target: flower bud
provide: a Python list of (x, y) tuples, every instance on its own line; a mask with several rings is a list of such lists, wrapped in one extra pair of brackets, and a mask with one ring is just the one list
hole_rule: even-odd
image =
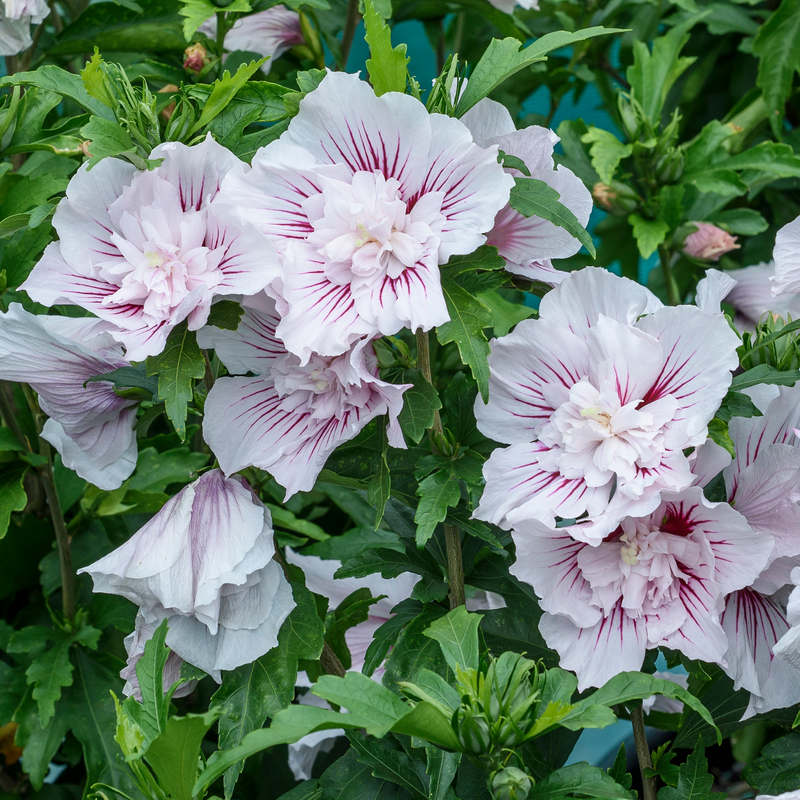
[(491, 736), (488, 721), (481, 715), (475, 715), (471, 709), (462, 706), (459, 712), (458, 737), (465, 751), (474, 755), (482, 754), (491, 748)]
[(180, 97), (175, 105), (175, 109), (170, 117), (165, 130), (165, 137), (167, 141), (182, 141), (188, 137), (196, 119), (195, 110), (190, 101), (184, 97)]
[(515, 767), (507, 767), (493, 775), (491, 782), (492, 793), (495, 800), (526, 800), (532, 787), (532, 780), (525, 772)]
[(639, 208), (641, 200), (634, 190), (625, 184), (618, 181), (612, 181), (610, 185), (598, 182), (593, 186), (592, 195), (597, 205), (607, 211), (618, 216), (626, 216), (635, 211)]
[(185, 52), (184, 69), (195, 72), (199, 74), (203, 68), (209, 61), (208, 55), (206, 50), (202, 44), (197, 43), (186, 47)]
[(726, 231), (712, 224), (703, 222), (691, 222), (698, 229), (687, 236), (683, 244), (683, 251), (687, 256), (701, 260), (717, 261), (721, 255), (741, 247), (736, 243), (737, 237), (732, 236)]
[(635, 141), (638, 137), (640, 125), (635, 110), (629, 100), (621, 94), (618, 97), (618, 109), (623, 129), (629, 141)]
[(684, 171), (685, 159), (684, 152), (680, 149), (672, 147), (656, 159), (655, 167), (657, 180), (663, 184), (669, 184), (676, 183), (681, 177)]

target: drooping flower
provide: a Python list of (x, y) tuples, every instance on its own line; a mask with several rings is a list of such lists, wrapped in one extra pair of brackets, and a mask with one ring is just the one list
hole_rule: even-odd
[(315, 90), (301, 100), (299, 112), (280, 139), (257, 152), (250, 170), (241, 167), (227, 175), (219, 197), (240, 207), (245, 218), (276, 243), (282, 262), (279, 337), (305, 364), (314, 352), (323, 356), (342, 355), (360, 338), (396, 333), (403, 327), (427, 330), (449, 319), (440, 283), (439, 266), (455, 254), (470, 253), (483, 243), (498, 211), (507, 203), (512, 182), (496, 161), (497, 149), (476, 146), (467, 128), (456, 119), (428, 113), (420, 101), (392, 91), (377, 98), (370, 86), (355, 75), (329, 73)]
[(495, 440), (512, 446), (494, 451), (484, 467), (485, 491), (475, 516), (505, 527), (535, 519), (555, 528), (556, 518), (579, 521), (569, 529), (575, 537), (596, 543), (616, 529), (623, 517), (649, 515), (659, 504), (662, 491), (679, 492), (694, 481), (683, 450), (704, 443), (708, 425), (728, 388), (731, 370), (738, 366), (738, 338), (724, 319), (690, 306), (665, 308), (644, 287), (600, 269), (588, 268), (572, 274), (542, 300), (539, 320), (521, 322), (510, 335), (491, 342), (489, 404), (476, 400), (475, 412), (481, 432)]
[(772, 539), (773, 547), (764, 570), (748, 585), (728, 596), (722, 622), (730, 644), (725, 656), (727, 674), (733, 678), (735, 688), (748, 690), (752, 694), (744, 718), (800, 702), (800, 674), (790, 662), (776, 657), (775, 645), (790, 629), (786, 608), (787, 584), (791, 583), (792, 568), (800, 565), (800, 447), (794, 428), (800, 427), (800, 385), (793, 387), (758, 386), (746, 391), (763, 415), (749, 418), (735, 417), (729, 422), (729, 431), (738, 456), (733, 461), (724, 449), (710, 441), (698, 450), (693, 466), (700, 486), (705, 485), (722, 470), (728, 501), (743, 515), (754, 530)]
[(562, 667), (576, 672), (581, 690), (589, 686), (600, 686), (619, 672), (640, 670), (647, 649), (663, 646), (682, 651), (688, 658), (723, 664), (728, 643), (720, 622), (725, 595), (750, 584), (764, 567), (773, 547), (770, 535), (754, 533), (743, 516), (726, 503), (708, 503), (700, 489), (694, 486), (678, 494), (665, 494), (659, 507), (647, 516), (622, 519), (620, 526), (596, 546), (575, 540), (566, 530), (553, 530), (536, 520), (518, 523), (513, 532), (518, 557), (510, 572), (531, 585), (539, 596), (544, 612), (539, 627), (548, 644), (560, 654)]
[(687, 236), (683, 244), (683, 252), (689, 256), (701, 260), (716, 261), (724, 254), (740, 247), (736, 242), (737, 238), (726, 231), (710, 223), (702, 222), (693, 222), (692, 225), (696, 226), (696, 230)]
[[(260, 12), (248, 15), (237, 20), (225, 36), (224, 48), (226, 52), (241, 51), (252, 52), (274, 60), (292, 47), (303, 44), (304, 40), (301, 29), (299, 13), (281, 5), (277, 5)], [(198, 30), (213, 39), (216, 37), (217, 27), (216, 14), (204, 22)], [(264, 69), (268, 69), (272, 64), (267, 64)]]
[(772, 293), (773, 280), (775, 275), (775, 263), (770, 261), (725, 273), (735, 280), (736, 284), (725, 297), (725, 301), (734, 307), (736, 314), (734, 321), (738, 328), (754, 331), (756, 323), (760, 323), (768, 312), (786, 319), (790, 317), (795, 320), (800, 314), (800, 295), (788, 293), (775, 297)]
[[(388, 580), (376, 573), (362, 578), (334, 578), (334, 574), (342, 566), (341, 561), (296, 553), (287, 548), (286, 560), (302, 568), (308, 589), (329, 599), (329, 608), (334, 609), (351, 593), (362, 588), (368, 588), (374, 598), (385, 596), (370, 607), (368, 619), (345, 632), (345, 640), (351, 656), (351, 670), (363, 671), (367, 651), (374, 638), (377, 629), (391, 618), (394, 606), (409, 598), (420, 576), (405, 572)], [(289, 765), (297, 781), (310, 779), (315, 759), (320, 752), (329, 752), (338, 736), (343, 735), (344, 731), (337, 729), (310, 734), (289, 746)], [(466, 601), (470, 611), (505, 607), (505, 602), (501, 596), (491, 592), (480, 591)], [(309, 692), (300, 697), (300, 703), (328, 707), (326, 702)], [(311, 686), (305, 673), (298, 676), (298, 686)], [(371, 675), (378, 682), (386, 671), (379, 666)]]
[(64, 465), (103, 490), (115, 490), (132, 474), (137, 462), (137, 446), (134, 428), (136, 421), (136, 402), (118, 396), (108, 381), (86, 382), (95, 377), (127, 365), (120, 346), (108, 334), (109, 325), (97, 319), (61, 317), (29, 314), (18, 304), (12, 303), (6, 313), (0, 315), (0, 379), (27, 383), (37, 392), (41, 409), (49, 416), (41, 435), (61, 453)]
[(30, 29), (31, 24), (39, 24), (49, 15), (50, 9), (46, 0), (3, 0), (0, 10), (0, 56), (13, 56), (29, 48), (32, 44)]
[(352, 438), (372, 419), (388, 413), (390, 423), (388, 429), (390, 443), (396, 447), (405, 447), (397, 419), (406, 385), (389, 384), (379, 379), (376, 359), (370, 340), (362, 340), (343, 355), (330, 358), (314, 355), (304, 363), (275, 336), (280, 323), (273, 301), (263, 295), (245, 300), (245, 311), (237, 331), (229, 331), (208, 327), (199, 333), (200, 346), (214, 349), (226, 368), (234, 375), (253, 373), (256, 377), (225, 377), (215, 383), (205, 402), (203, 430), (205, 438), (227, 475), (251, 465), (268, 470), (287, 491), (287, 498), (298, 491), (310, 490), (329, 455), (340, 444)]
[[(553, 157), (554, 146), (560, 141), (553, 131), (539, 126), (531, 126), (518, 131), (508, 110), (499, 103), (485, 98), (463, 116), (462, 121), (470, 130), (476, 143), (482, 147), (497, 146), (502, 152), (523, 160), (530, 173), (530, 177), (543, 181), (559, 193), (561, 202), (575, 215), (582, 226), (586, 227), (592, 210), (592, 196), (581, 180), (562, 164), (555, 168)], [(510, 272), (555, 286), (568, 274), (552, 267), (551, 259), (569, 257), (578, 252), (582, 244), (564, 229), (545, 219), (534, 216), (527, 218), (507, 205), (497, 215), (494, 226), (487, 236), (487, 243), (497, 247)], [(523, 177), (518, 170), (509, 168), (505, 171), (513, 177)]]
[(92, 575), (95, 592), (121, 595), (140, 606), (140, 626), (156, 626), (167, 618), (169, 627), (166, 643), (180, 658), (210, 674), (219, 683), (222, 672), (253, 661), (276, 646), (279, 628), (294, 606), (291, 589), (278, 563), (272, 559), (275, 552), (270, 514), (243, 478), (227, 478), (217, 469), (207, 472), (168, 501), (159, 512), (122, 546), (93, 564), (78, 571)]
[(539, 9), (538, 0), (488, 0), (492, 5), (502, 11), (508, 14), (512, 14), (516, 6), (518, 6), (524, 9)]
[(773, 281), (772, 292), (773, 296), (779, 296), (785, 294), (800, 294), (800, 216), (783, 227), (777, 232), (773, 256), (775, 264), (775, 275)]
[(160, 166), (148, 171), (137, 171), (129, 162), (106, 157), (89, 171), (85, 165), (72, 179), (52, 221), (61, 241), (51, 244), (22, 287), (33, 299), (46, 305), (65, 303), (80, 305), (118, 328), (111, 334), (126, 346), (128, 359), (135, 362), (160, 352), (171, 329), (186, 318), (192, 331), (205, 325), (213, 297), (220, 295), (253, 294), (262, 290), (278, 274), (274, 247), (251, 226), (242, 223), (232, 210), (217, 202), (216, 197), (222, 177), (240, 162), (234, 155), (207, 136), (203, 143), (190, 147), (175, 142), (155, 147), (150, 157), (163, 160)]
[[(133, 695), (138, 701), (142, 702), (142, 695), (136, 671), (136, 666), (143, 654), (145, 645), (152, 637), (156, 631), (157, 625), (153, 623), (147, 624), (144, 616), (140, 611), (136, 618), (134, 631), (125, 638), (124, 643), (128, 655), (126, 666), (120, 671), (120, 675), (126, 682), (123, 688), (123, 695), (128, 696)], [(171, 650), (164, 665), (162, 687), (165, 694), (180, 678), (180, 673), (183, 659)], [(186, 696), (192, 692), (196, 685), (196, 680), (182, 682), (171, 696), (177, 698)]]

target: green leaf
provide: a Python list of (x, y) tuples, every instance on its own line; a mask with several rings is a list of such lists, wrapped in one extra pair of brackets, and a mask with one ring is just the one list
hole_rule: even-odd
[(510, 194), (510, 206), (526, 217), (537, 216), (547, 220), (564, 229), (571, 235), (579, 240), (592, 256), (596, 255), (594, 244), (590, 235), (569, 209), (560, 202), (560, 194), (554, 189), (541, 180), (530, 178), (515, 178), (515, 185)]
[(120, 680), (116, 670), (112, 672), (89, 656), (85, 651), (76, 648), (74, 658), (74, 684), (65, 692), (66, 696), (57, 710), (56, 721), (62, 710), (67, 715), (74, 735), (83, 747), (83, 753), (87, 788), (101, 782), (130, 796), (135, 796), (136, 790), (129, 771), (120, 763), (118, 746), (114, 739), (116, 727), (116, 710), (111, 693), (111, 689), (118, 690)]
[(328, 768), (321, 777), (322, 797), (326, 800), (411, 800), (409, 794), (399, 786), (385, 779), (373, 777), (370, 767), (360, 762), (357, 751), (351, 748), (347, 753)]
[(41, 253), (53, 237), (53, 228), (48, 224), (24, 230), (21, 235), (7, 243), (2, 255), (2, 259), (6, 274), (8, 288), (15, 289), (26, 280)]
[(138, 660), (135, 669), (142, 697), (142, 703), (137, 703), (134, 698), (129, 698), (124, 705), (127, 712), (142, 730), (148, 742), (152, 742), (164, 731), (167, 722), (170, 697), (165, 691), (171, 687), (163, 687), (163, 672), (170, 651), (165, 643), (168, 630), (168, 624), (166, 618), (158, 627), (151, 638), (145, 643), (143, 655)]
[(136, 470), (126, 484), (129, 490), (144, 492), (165, 492), (169, 485), (174, 483), (187, 484), (195, 477), (195, 473), (208, 463), (209, 455), (202, 453), (192, 452), (185, 447), (180, 447), (158, 452), (153, 446), (140, 450)]
[(761, 89), (769, 112), (768, 116), (774, 135), (780, 139), (782, 134), (784, 107), (791, 93), (795, 73), (800, 70), (800, 0), (782, 0), (781, 4), (760, 28), (752, 43), (753, 54), (759, 57), (759, 67), (756, 82)]
[(644, 218), (636, 214), (632, 214), (627, 218), (633, 229), (633, 233), (641, 256), (645, 259), (649, 258), (665, 240), (669, 229), (667, 223), (659, 219), (652, 220)]
[(346, 709), (357, 716), (363, 723), (358, 727), (364, 727), (368, 734), (379, 737), (385, 735), (395, 723), (410, 711), (410, 707), (389, 690), (359, 672), (347, 672), (344, 678), (324, 674), (310, 689), (313, 694)]
[(626, 789), (620, 785), (606, 772), (585, 762), (581, 762), (560, 768), (536, 783), (529, 795), (529, 800), (561, 800), (566, 796), (576, 794), (587, 797), (607, 798), (611, 800), (630, 800), (636, 797), (635, 793)]
[[(180, 15), (184, 17), (183, 26), (183, 33), (186, 42), (190, 41), (202, 23), (222, 10), (227, 12), (246, 13), (252, 10), (248, 0), (234, 0), (223, 8), (215, 5), (211, 0), (181, 0)], [(181, 44), (185, 48), (185, 41)]]
[(421, 762), (410, 758), (398, 745), (393, 746), (392, 740), (388, 738), (380, 740), (367, 737), (358, 732), (348, 732), (348, 738), (359, 755), (359, 761), (369, 767), (373, 777), (387, 780), (407, 790), (415, 800), (428, 800), (428, 779)]
[(166, 412), (180, 439), (184, 441), (186, 434), (186, 421), (188, 404), (192, 397), (193, 379), (201, 379), (205, 373), (205, 361), (198, 345), (195, 332), (189, 331), (185, 321), (174, 328), (167, 340), (165, 348), (161, 354), (146, 358), (147, 375), (158, 375), (158, 396), (165, 402)]
[(229, 105), (240, 89), (244, 87), (249, 79), (268, 59), (264, 58), (259, 60), (240, 65), (236, 73), (232, 77), (229, 71), (224, 71), (222, 77), (214, 82), (211, 92), (199, 118), (190, 131), (190, 135), (204, 129)]
[(442, 269), (444, 274), (451, 278), (470, 272), (478, 270), (487, 270), (496, 271), (505, 269), (505, 259), (499, 256), (496, 246), (483, 245), (470, 254), (452, 256)]
[[(701, 737), (692, 753), (680, 768), (677, 787), (664, 786), (658, 793), (658, 800), (724, 800), (725, 794), (711, 791), (714, 781), (713, 776), (708, 773), (708, 761), (704, 754), (704, 745)], [(796, 786), (800, 788), (800, 781)]]
[(447, 663), (454, 671), (457, 666), (463, 669), (478, 670), (480, 653), (479, 649), (478, 628), (482, 619), (481, 615), (468, 613), (464, 606), (460, 606), (434, 622), (424, 631), (424, 635), (438, 642)]
[(633, 145), (622, 143), (613, 133), (593, 126), (580, 138), (583, 143), (591, 144), (590, 155), (592, 166), (599, 176), (601, 181), (606, 184), (610, 184), (621, 161), (633, 153)]
[(426, 745), (427, 764), (426, 771), (429, 777), (429, 800), (445, 800), (447, 792), (455, 778), (461, 758), (461, 753), (450, 753), (431, 745)]
[(445, 715), (439, 707), (429, 702), (418, 702), (410, 712), (396, 723), (392, 730), (395, 733), (418, 737), (442, 747), (452, 750), (459, 750), (461, 746), (457, 736), (453, 730), (449, 717)]
[(342, 600), (334, 611), (328, 613), (327, 622), (326, 640), (339, 658), (346, 670), (352, 667), (351, 657), (345, 637), (347, 631), (368, 620), (370, 607), (378, 601), (373, 597), (369, 588), (363, 587), (354, 591)]
[(390, 29), (376, 9), (373, 0), (365, 0), (364, 24), (366, 33), (365, 39), (370, 49), (370, 58), (366, 62), (369, 78), (376, 95), (379, 96), (387, 92), (404, 92), (406, 87), (408, 58), (406, 54), (407, 46), (403, 43), (392, 49)]
[(723, 227), (733, 234), (752, 236), (767, 230), (768, 222), (757, 210), (747, 208), (734, 209), (719, 211), (707, 217), (707, 221)]
[(406, 624), (418, 616), (422, 609), (422, 604), (418, 601), (411, 599), (406, 599), (393, 609), (393, 615), (383, 624), (375, 632), (366, 653), (364, 665), (361, 672), (370, 677), (383, 662), (391, 648), (393, 647)]
[(652, 54), (644, 41), (634, 41), (633, 45), (634, 63), (627, 69), (627, 77), (631, 87), (631, 97), (640, 104), (645, 115), (653, 126), (659, 124), (668, 93), (678, 78), (696, 59), (679, 57), (680, 52), (689, 38), (689, 31), (699, 20), (708, 15), (709, 11), (705, 11), (674, 27), (664, 35), (654, 38)]
[(81, 134), (91, 142), (90, 147), (91, 158), (89, 162), (89, 169), (105, 157), (117, 156), (126, 153), (137, 153), (137, 148), (125, 127), (118, 123), (98, 117), (92, 117), (89, 123), (81, 127)]
[(457, 505), (461, 497), (461, 493), (457, 477), (451, 467), (438, 470), (421, 481), (417, 489), (417, 493), (420, 498), (414, 520), (417, 525), (416, 542), (418, 547), (422, 548), (432, 536), (437, 525), (445, 520), (449, 508)]
[(748, 418), (753, 417), (762, 416), (762, 412), (758, 408), (748, 396), (739, 392), (733, 391), (729, 391), (723, 400), (715, 416), (725, 422), (730, 422), (731, 418), (735, 416)]
[(27, 496), (23, 484), (24, 476), (28, 467), (12, 464), (0, 471), (0, 540), (4, 537), (8, 529), (12, 512), (22, 511), (27, 505)]
[(425, 433), (433, 424), (436, 411), (442, 407), (437, 391), (419, 369), (405, 370), (402, 375), (402, 383), (412, 384), (411, 388), (407, 389), (403, 396), (403, 407), (398, 417), (403, 433), (415, 443), (419, 443)]
[[(742, 777), (761, 794), (775, 795), (800, 789), (800, 735), (793, 733), (770, 742), (763, 750), (760, 756), (744, 769)], [(665, 800), (674, 800), (672, 797)]]
[(38, 702), (40, 721), (43, 727), (49, 724), (55, 713), (55, 705), (61, 697), (63, 688), (72, 685), (73, 679), (73, 668), (70, 662), (70, 646), (72, 642), (72, 638), (64, 634), (57, 636), (52, 646), (34, 658), (26, 672), (28, 683), (33, 686), (33, 699)]
[(481, 100), (489, 95), (500, 84), (524, 68), (545, 59), (549, 52), (598, 36), (621, 32), (619, 29), (595, 27), (574, 32), (558, 31), (544, 35), (524, 49), (517, 38), (493, 39), (470, 75), (468, 85), (459, 98), (455, 110), (455, 117), (461, 117)]
[(730, 435), (727, 422), (719, 418), (713, 418), (708, 425), (708, 435), (710, 439), (718, 445), (722, 447), (730, 454), (732, 458), (736, 458), (736, 451), (734, 443)]
[(62, 55), (90, 53), (95, 46), (105, 53), (116, 51), (143, 53), (181, 53), (186, 45), (182, 35), (181, 22), (176, 3), (165, 0), (136, 0), (142, 11), (138, 12), (131, 8), (122, 8), (115, 3), (108, 2), (92, 4), (83, 11), (78, 18), (60, 33), (55, 44), (48, 48), (49, 53)]
[[(54, 65), (45, 65), (32, 72), (20, 72), (0, 79), (0, 87), (20, 85), (25, 86), (33, 86), (54, 92), (73, 101), (94, 115), (102, 117), (108, 120), (115, 121), (114, 111), (106, 105), (90, 95), (86, 89), (80, 76)], [(85, 52), (92, 48), (85, 48), (80, 52)]]
[(388, 443), (386, 428), (382, 425), (381, 429), (383, 442), (383, 447), (377, 470), (370, 480), (367, 491), (367, 500), (375, 509), (374, 527), (377, 529), (383, 518), (385, 508), (391, 493), (391, 473), (387, 459)]
[(221, 329), (235, 331), (238, 327), (244, 312), (243, 306), (239, 303), (233, 300), (219, 300), (211, 306), (208, 320), (206, 324)]
[(535, 315), (536, 311), (532, 308), (521, 303), (514, 303), (507, 300), (496, 291), (490, 291), (479, 294), (476, 298), (489, 308), (492, 315), (494, 336), (501, 337), (507, 335), (514, 326), (523, 320)]
[(159, 786), (167, 791), (172, 800), (192, 800), (194, 784), (197, 778), (201, 745), (205, 735), (219, 716), (219, 710), (212, 709), (203, 714), (192, 714), (181, 717), (172, 717), (168, 721), (163, 732), (152, 742), (147, 750), (146, 757), (158, 780)]
[(484, 402), (488, 402), (489, 389), (488, 385), (489, 377), (488, 357), (490, 350), (484, 330), (492, 325), (493, 320), (489, 308), (463, 289), (450, 276), (444, 275), (442, 281), (442, 288), (451, 320), (439, 326), (436, 330), (438, 339), (441, 344), (453, 342), (457, 344), (463, 362), (468, 365), (475, 379)]
[(796, 370), (781, 371), (765, 364), (761, 364), (733, 377), (730, 387), (731, 391), (740, 391), (761, 384), (768, 384), (792, 386), (800, 379), (800, 371)]
[(614, 677), (595, 692), (575, 705), (569, 715), (569, 719), (579, 716), (586, 707), (593, 705), (611, 706), (636, 700), (642, 700), (656, 694), (682, 701), (685, 705), (697, 712), (716, 732), (718, 740), (721, 741), (720, 733), (706, 707), (693, 695), (672, 681), (656, 678), (649, 674), (630, 672), (623, 672)]

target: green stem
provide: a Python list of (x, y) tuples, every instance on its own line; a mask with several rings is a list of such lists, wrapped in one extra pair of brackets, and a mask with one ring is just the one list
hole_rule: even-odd
[(680, 304), (680, 298), (677, 284), (670, 265), (670, 254), (667, 248), (662, 244), (658, 249), (659, 257), (669, 305), (675, 306)]
[(73, 621), (76, 609), (75, 586), (75, 574), (72, 564), (70, 541), (54, 478), (52, 453), (49, 444), (41, 435), (45, 419), (32, 389), (26, 384), (21, 385), (35, 422), (39, 441), (39, 453), (46, 461), (39, 469), (52, 522), (55, 530), (62, 583), (62, 601), (64, 617), (68, 623)]
[[(444, 527), (447, 558), (447, 570), (449, 590), (449, 599), (451, 610), (465, 604), (464, 572), (461, 539), (461, 533), (458, 527), (445, 523)], [(427, 332), (417, 331), (416, 335), (417, 347), (417, 366), (428, 381), (432, 384), (432, 375), (430, 353), (429, 336)], [(439, 411), (435, 410), (432, 430), (440, 434), (444, 433)], [(439, 452), (432, 437), (431, 448), (435, 454)]]
[(355, 31), (360, 20), (359, 7), (358, 0), (349, 0), (347, 10), (341, 45), (341, 55), (340, 68), (344, 70), (346, 67), (349, 55), (355, 35)]
[[(216, 14), (217, 21), (216, 36), (216, 42), (220, 63), (221, 64), (224, 58), (224, 42), (228, 29), (226, 21), (226, 12), (222, 11), (218, 11)], [(222, 72), (222, 68), (220, 65), (220, 73)]]
[(652, 760), (646, 736), (642, 704), (630, 710), (630, 714), (633, 730), (636, 749), (643, 785), (643, 800), (657, 800), (656, 779), (645, 775), (645, 769), (652, 769)]

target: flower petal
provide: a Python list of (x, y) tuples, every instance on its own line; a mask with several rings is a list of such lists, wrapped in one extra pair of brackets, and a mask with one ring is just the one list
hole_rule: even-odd
[(794, 220), (781, 228), (777, 233), (773, 255), (775, 263), (775, 275), (772, 290), (773, 297), (788, 293), (795, 294), (800, 293), (800, 217)]
[(635, 620), (629, 617), (618, 603), (609, 615), (591, 627), (579, 628), (566, 617), (544, 613), (538, 626), (548, 645), (559, 653), (561, 667), (575, 672), (578, 678), (578, 688), (580, 692), (592, 686), (599, 687), (621, 672), (641, 670), (647, 645), (647, 638), (643, 619)]
[[(512, 444), (535, 438), (554, 412), (551, 393), (562, 390), (566, 397), (570, 388), (589, 372), (588, 350), (584, 341), (551, 320), (521, 321), (512, 333), (499, 339), (492, 340), (489, 359), (490, 373), (489, 403), (485, 405), (479, 395), (476, 399), (475, 413), (479, 429), (493, 440)], [(543, 390), (547, 390), (550, 400), (545, 399)]]

